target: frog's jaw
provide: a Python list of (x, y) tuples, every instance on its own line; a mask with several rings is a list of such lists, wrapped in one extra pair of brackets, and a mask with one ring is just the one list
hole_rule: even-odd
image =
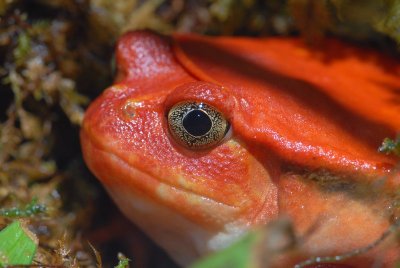
[(166, 250), (173, 259), (182, 266), (186, 266), (205, 254), (218, 250), (227, 246), (237, 239), (247, 231), (248, 225), (244, 220), (230, 220), (233, 218), (231, 214), (236, 215), (236, 211), (226, 205), (211, 201), (205, 202), (202, 205), (205, 213), (213, 212), (220, 222), (219, 226), (213, 228), (204, 224), (201, 220), (197, 221), (192, 218), (188, 218), (177, 211), (161, 203), (152, 196), (141, 189), (127, 185), (127, 181), (132, 180), (132, 175), (139, 180), (148, 182), (154, 180), (151, 176), (127, 164), (115, 155), (101, 149), (92, 142), (87, 136), (86, 132), (82, 130), (81, 135), (84, 158), (89, 167), (102, 182), (109, 193), (118, 206), (127, 217), (136, 224), (145, 232), (157, 243)]
[(134, 191), (113, 187), (114, 188), (107, 188), (113, 199), (127, 217), (137, 225), (158, 244), (167, 251), (168, 254), (179, 264), (186, 267), (195, 260), (209, 253), (223, 248), (229, 245), (240, 237), (247, 229), (245, 225), (237, 224), (227, 224), (226, 227), (218, 232), (208, 230), (165, 207)]

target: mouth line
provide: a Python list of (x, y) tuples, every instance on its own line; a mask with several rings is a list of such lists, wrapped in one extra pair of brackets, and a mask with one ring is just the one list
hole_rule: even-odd
[[(200, 195), (199, 193), (167, 183), (158, 177), (148, 173), (148, 172), (141, 169), (134, 165), (132, 165), (126, 161), (117, 154), (112, 151), (114, 150), (109, 150), (108, 146), (100, 145), (92, 137), (88, 138), (86, 142), (89, 141), (92, 145), (97, 150), (107, 155), (109, 159), (110, 159), (122, 168), (121, 164), (128, 169), (136, 171), (135, 173), (143, 174), (143, 177), (150, 178), (158, 183), (162, 187), (167, 187), (173, 191), (171, 192), (179, 192), (195, 200), (207, 200), (217, 205), (227, 206), (228, 208), (237, 210), (239, 207), (216, 200), (208, 196)], [(151, 194), (152, 192), (153, 196), (162, 201), (167, 201), (163, 197), (156, 193), (156, 189), (152, 189)], [(132, 176), (136, 182), (141, 181), (137, 179), (137, 176)], [(84, 134), (88, 136), (90, 135)]]

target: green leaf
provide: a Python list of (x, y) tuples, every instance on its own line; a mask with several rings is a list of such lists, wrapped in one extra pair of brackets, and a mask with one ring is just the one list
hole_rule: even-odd
[(22, 221), (16, 221), (9, 225), (0, 232), (0, 268), (9, 265), (31, 265), (36, 252), (38, 244), (38, 240), (36, 236), (30, 231), (28, 229)]
[(118, 265), (113, 268), (128, 268), (129, 266), (129, 261), (131, 261), (122, 254), (120, 252), (118, 255), (119, 262)]
[(195, 263), (189, 268), (234, 268), (243, 268), (252, 267), (253, 258), (254, 254), (254, 247), (259, 238), (256, 233), (250, 233), (244, 237), (239, 241), (226, 249), (210, 256)]
[(282, 267), (290, 267), (287, 265), (282, 265), (282, 258), (291, 258), (295, 252), (298, 242), (290, 218), (286, 217), (280, 217), (266, 225), (251, 231), (242, 237), (240, 240), (223, 250), (215, 253), (193, 264), (190, 268), (249, 268), (272, 267), (277, 267), (278, 263)]

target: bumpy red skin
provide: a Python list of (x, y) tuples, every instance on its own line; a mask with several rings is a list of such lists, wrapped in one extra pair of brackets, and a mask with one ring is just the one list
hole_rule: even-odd
[[(400, 129), (400, 66), (396, 61), (371, 50), (349, 46), (334, 40), (329, 40), (319, 49), (308, 48), (299, 39), (279, 38), (257, 39), (235, 38), (212, 38), (190, 35), (177, 35), (171, 38), (162, 37), (149, 32), (134, 32), (123, 35), (118, 44), (116, 54), (118, 72), (116, 83), (93, 102), (86, 113), (81, 135), (83, 153), (88, 166), (106, 187), (124, 212), (149, 233), (151, 219), (142, 221), (143, 217), (153, 217), (143, 212), (136, 217), (130, 214), (131, 204), (138, 197), (179, 215), (210, 233), (218, 232), (230, 223), (239, 223), (246, 227), (264, 224), (282, 214), (288, 214), (292, 219), (298, 232), (304, 234), (323, 218), (335, 217), (335, 221), (326, 223), (306, 246), (311, 254), (336, 254), (366, 245), (377, 239), (389, 224), (386, 198), (375, 202), (380, 211), (376, 213), (352, 198), (345, 188), (337, 192), (323, 191), (320, 187), (295, 172), (324, 170), (361, 184), (374, 181), (382, 174), (394, 174), (384, 181), (383, 192), (398, 185), (399, 175), (394, 171), (395, 159), (376, 152), (384, 137), (393, 137)], [(177, 144), (169, 134), (165, 116), (171, 106), (185, 100), (204, 101), (216, 107), (227, 117), (232, 127), (232, 138), (208, 151), (190, 151)], [(379, 255), (388, 266), (398, 254), (392, 249), (383, 254), (376, 250), (344, 263), (361, 267)], [(118, 191), (134, 196), (131, 200), (120, 200)]]

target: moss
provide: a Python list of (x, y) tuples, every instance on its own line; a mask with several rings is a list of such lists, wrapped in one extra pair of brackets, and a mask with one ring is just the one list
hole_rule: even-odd
[(17, 46), (14, 50), (14, 59), (15, 64), (19, 66), (23, 64), (27, 57), (31, 49), (30, 43), (31, 45), (31, 43), (29, 35), (25, 32), (23, 32), (19, 34), (17, 41)]
[(319, 40), (328, 34), (334, 34), (352, 40), (374, 40), (378, 42), (385, 36), (392, 38), (398, 42), (400, 41), (399, 30), (400, 21), (399, 10), (400, 1), (396, 0), (374, 1), (376, 0), (325, 0), (319, 1), (305, 0), (289, 0), (289, 9), (295, 20), (297, 26), (307, 40)]
[(393, 38), (398, 42), (396, 43), (400, 43), (400, 1), (398, 0), (388, 0), (383, 2), (387, 5), (385, 7), (385, 11), (377, 22), (375, 22), (374, 27), (379, 31)]
[(12, 217), (10, 218), (17, 217), (28, 217), (36, 215), (40, 213), (44, 213), (47, 209), (45, 205), (39, 204), (37, 198), (33, 198), (32, 201), (25, 206), (20, 208), (19, 207), (7, 208), (0, 209), (0, 215), (6, 217)]
[(382, 144), (379, 149), (379, 151), (388, 154), (393, 154), (399, 157), (400, 157), (400, 136), (399, 136), (395, 139), (385, 138)]

